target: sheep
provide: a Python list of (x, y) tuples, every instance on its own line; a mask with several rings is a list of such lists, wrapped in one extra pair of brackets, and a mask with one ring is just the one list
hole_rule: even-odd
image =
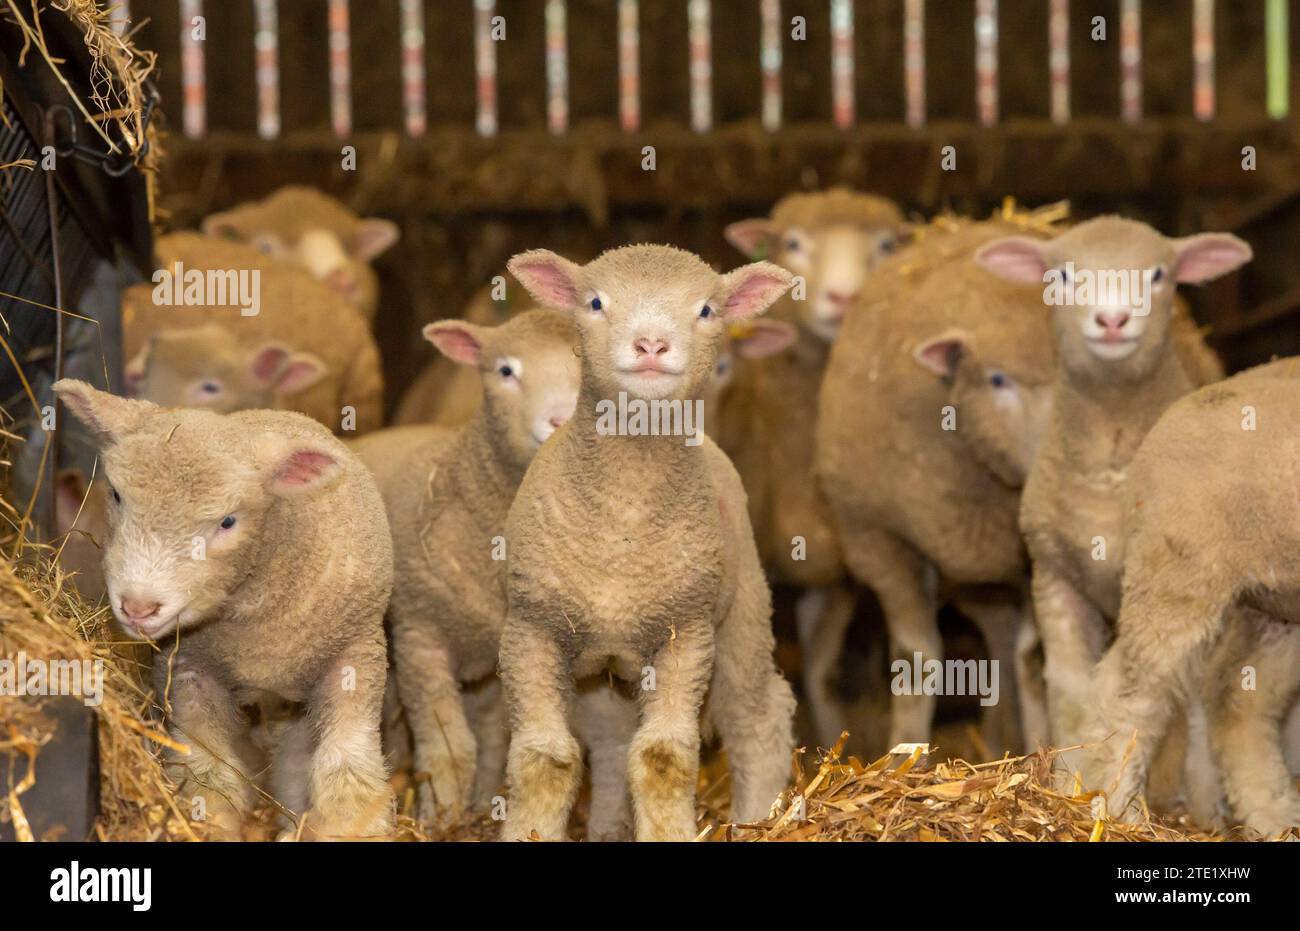
[(393, 800), (382, 758), (379, 725), (386, 674), (386, 645), (382, 624), (392, 581), (392, 550), (381, 497), (366, 467), (322, 426), (296, 412), (248, 411), (225, 415), (194, 409), (169, 409), (104, 393), (79, 380), (63, 379), (53, 387), (66, 408), (86, 427), (100, 451), (110, 490), (103, 570), (112, 612), (129, 638), (158, 644), (153, 682), (169, 733), (189, 752), (168, 751), (169, 770), (184, 795), (201, 798), (215, 838), (236, 838), (254, 796), (253, 776), (261, 771), (240, 706), (272, 694), (306, 708), (280, 735), (270, 772), (277, 799), (302, 816), (297, 829), (306, 837), (375, 836), (392, 832)]
[[(1110, 625), (1119, 613), (1123, 552), (1124, 491), (1128, 466), (1147, 432), (1169, 406), (1196, 386), (1171, 335), (1176, 284), (1204, 282), (1232, 271), (1251, 258), (1250, 246), (1230, 235), (1210, 233), (1173, 240), (1139, 222), (1108, 216), (1088, 221), (1047, 242), (1012, 236), (983, 246), (976, 258), (983, 266), (1015, 283), (1045, 285), (1059, 359), (1053, 415), (1025, 484), (1019, 519), (1031, 559), (1034, 611), (1043, 642), (1051, 738), (1059, 748), (1079, 743), (1089, 704), (1089, 674), (1110, 637)], [(1216, 793), (1198, 782), (1204, 770), (1189, 756), (1189, 801), (1204, 818)], [(1195, 747), (1198, 712), (1189, 708), (1190, 737)], [(1076, 750), (1061, 757), (1067, 772), (1077, 765)]]
[[(379, 431), (355, 442), (354, 451), (374, 470), (388, 510), (396, 556), (394, 590), (389, 613), (398, 690), (414, 739), (414, 768), (431, 776), (417, 791), (420, 817), (431, 822), (440, 814), (455, 818), (472, 802), (482, 803), (499, 789), (504, 771), (506, 736), (497, 706), (500, 691), (495, 672), (500, 632), (506, 617), (504, 522), (516, 488), (537, 449), (572, 412), (578, 389), (575, 328), (569, 314), (551, 310), (530, 310), (495, 328), (450, 319), (427, 325), (423, 334), (448, 358), (476, 373), (483, 401), (474, 417), (463, 427), (408, 426)], [(471, 727), (466, 713), (471, 704), (485, 720), (479, 728)]]
[[(1087, 724), (1083, 768), (1086, 786), (1109, 791), (1106, 808), (1114, 816), (1133, 818), (1157, 742), (1189, 695), (1203, 698), (1209, 739), (1229, 806), (1240, 823), (1267, 836), (1300, 824), (1300, 798), (1287, 766), (1279, 726), (1300, 693), (1300, 578), (1293, 559), (1300, 541), (1295, 468), (1300, 422), (1300, 382), (1294, 357), (1258, 367), (1173, 402), (1146, 435), (1126, 470), (1123, 580), (1115, 641), (1092, 673)], [(1241, 259), (1241, 249), (1224, 244), (1220, 263)]]
[[(936, 610), (943, 599), (951, 600), (977, 624), (999, 666), (1000, 699), (985, 721), (989, 747), (1017, 748), (1022, 728), (1031, 742), (1043, 715), (1028, 706), (1022, 724), (1017, 707), (1035, 696), (1029, 652), (1032, 630), (1025, 622), (1025, 562), (1017, 521), (1019, 490), (1050, 409), (1054, 350), (1039, 291), (998, 281), (970, 259), (982, 243), (1022, 227), (1005, 221), (975, 222), (946, 218), (921, 230), (916, 243), (873, 273), (871, 290), (849, 314), (831, 352), (820, 396), (814, 469), (835, 522), (846, 563), (855, 580), (875, 591), (884, 615), (893, 656), (910, 664), (917, 652), (929, 660), (943, 657)], [(889, 744), (929, 740), (936, 697), (895, 693), (890, 704)]]
[[(794, 696), (774, 664), (770, 597), (747, 516), (745, 494), (738, 475), (714, 441), (685, 426), (685, 405), (697, 404), (713, 369), (725, 326), (759, 313), (791, 285), (790, 272), (769, 263), (754, 263), (720, 276), (693, 254), (669, 246), (641, 245), (614, 248), (582, 267), (544, 249), (513, 256), (508, 268), (538, 302), (575, 315), (580, 333), (582, 370), (576, 413), (536, 455), (508, 513), (508, 612), (501, 638), (499, 669), (513, 725), (507, 765), (509, 792), (503, 838), (562, 839), (581, 776), (580, 746), (567, 721), (580, 682), (607, 677), (638, 685), (639, 723), (618, 756), (626, 762), (637, 840), (684, 840), (695, 835), (694, 798), (703, 718), (720, 735), (733, 772), (732, 819), (743, 821), (766, 816), (788, 780)], [(681, 414), (676, 423), (653, 428), (635, 413), (654, 401)], [(620, 423), (614, 407), (629, 415)]]
[[(123, 293), (124, 353), (128, 383), (160, 392), (157, 397), (146, 395), (146, 400), (231, 411), (250, 399), (309, 414), (339, 433), (363, 433), (381, 424), (383, 381), (377, 344), (359, 313), (311, 276), (293, 265), (271, 261), (246, 245), (213, 240), (188, 231), (161, 237), (155, 246), (162, 270), (209, 270), (257, 272), (260, 296), (258, 313), (245, 316), (234, 303), (186, 303), (173, 306), (155, 299), (162, 284), (146, 283), (132, 286)], [(220, 295), (206, 294), (203, 300), (216, 300)]]
[(282, 187), (263, 200), (241, 204), (229, 210), (209, 215), (200, 225), (204, 235), (246, 243), (273, 259), (290, 261), (300, 265), (355, 307), (369, 324), (373, 322), (378, 308), (378, 278), (370, 263), (394, 245), (401, 235), (396, 224), (381, 218), (361, 218), (337, 200), (316, 189), (298, 184)]
[(871, 270), (910, 237), (910, 227), (893, 201), (841, 187), (821, 192), (791, 194), (775, 204), (770, 217), (740, 221), (725, 228), (728, 240), (750, 258), (769, 258), (802, 278), (803, 294), (782, 296), (767, 316), (796, 326), (797, 338), (791, 350), (745, 372), (746, 422), (719, 443), (735, 464), (749, 496), (750, 514), (761, 556), (774, 581), (804, 588), (796, 607), (805, 690), (817, 740), (829, 748), (848, 724), (846, 713), (834, 697), (829, 683), (857, 598), (848, 582), (831, 515), (815, 484), (809, 480), (814, 456), (818, 396), (830, 349), (847, 312), (867, 285)]

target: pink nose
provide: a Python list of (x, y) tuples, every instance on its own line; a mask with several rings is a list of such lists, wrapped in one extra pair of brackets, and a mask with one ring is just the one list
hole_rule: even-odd
[(332, 289), (344, 294), (349, 294), (356, 289), (356, 280), (347, 268), (335, 268), (326, 275), (325, 281)]
[(648, 355), (651, 356), (663, 354), (668, 351), (668, 344), (661, 340), (655, 340), (644, 338), (634, 341), (634, 347), (638, 356)]
[(841, 307), (846, 306), (854, 302), (859, 297), (859, 292), (846, 293), (833, 291), (828, 291), (826, 294), (827, 299), (832, 303)]
[(160, 602), (139, 600), (132, 598), (124, 597), (121, 601), (122, 610), (132, 624), (138, 624), (156, 615), (161, 606)]
[(1105, 330), (1116, 332), (1122, 331), (1131, 318), (1130, 312), (1120, 312), (1112, 313), (1100, 312), (1095, 315), (1095, 322)]
[(549, 422), (551, 426), (558, 429), (561, 426), (569, 419), (565, 416), (557, 415), (549, 418)]

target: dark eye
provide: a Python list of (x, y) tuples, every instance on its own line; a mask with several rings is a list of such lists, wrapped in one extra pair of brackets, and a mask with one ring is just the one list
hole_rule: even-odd
[(702, 319), (708, 319), (712, 315), (713, 311), (711, 307), (706, 304), (701, 309), (698, 316)]
[(602, 300), (598, 297), (593, 297), (590, 302), (590, 306), (593, 311), (601, 311), (604, 307)]
[(220, 528), (224, 530), (230, 530), (236, 523), (236, 517), (233, 515), (227, 515), (220, 523)]
[(498, 371), (501, 376), (508, 379), (514, 375), (514, 370), (509, 364), (504, 364), (499, 367)]
[(995, 371), (989, 374), (988, 379), (991, 386), (995, 388), (1002, 388), (1010, 384), (1010, 379), (1005, 374)]
[(120, 504), (122, 499), (119, 493), (116, 488), (110, 486), (110, 492), (114, 502)]
[(730, 360), (723, 358), (724, 359), (719, 359), (715, 365), (715, 375), (722, 376), (726, 375), (730, 368)]
[(886, 239), (881, 242), (879, 248), (882, 253), (889, 254), (894, 252), (897, 247), (897, 242), (892, 239)]
[(787, 251), (799, 251), (801, 245), (798, 239), (791, 238), (786, 240), (785, 247)]
[(1064, 266), (1058, 269), (1059, 276), (1060, 274), (1060, 279), (1063, 284), (1069, 282), (1070, 278), (1068, 271)]
[(216, 394), (221, 391), (220, 385), (214, 382), (209, 381), (201, 383), (199, 390), (206, 394)]
[(1151, 278), (1151, 283), (1158, 283), (1164, 278), (1164, 271), (1162, 267), (1156, 267), (1152, 273)]

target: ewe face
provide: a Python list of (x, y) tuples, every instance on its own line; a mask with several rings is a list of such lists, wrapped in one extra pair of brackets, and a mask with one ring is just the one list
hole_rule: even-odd
[(224, 414), (242, 410), (275, 407), (276, 392), (291, 394), (311, 386), (326, 375), (325, 366), (316, 356), (293, 352), (277, 344), (268, 344), (256, 350), (245, 349), (226, 331), (218, 325), (158, 334), (127, 367), (127, 382), (131, 395), (168, 407), (193, 407)]
[(1067, 371), (1109, 378), (1139, 377), (1150, 371), (1166, 346), (1176, 283), (1202, 283), (1238, 268), (1252, 257), (1248, 244), (1228, 234), (1207, 234), (1171, 240), (1142, 223), (1106, 216), (1086, 223), (1046, 243), (1018, 237), (994, 241), (981, 249), (976, 260), (1007, 279), (1042, 286), (1044, 301), (1052, 307), (1053, 323), (1061, 358)]
[(1052, 404), (1052, 387), (1046, 372), (1036, 372), (1006, 361), (984, 361), (975, 349), (972, 337), (963, 331), (952, 330), (920, 345), (914, 353), (916, 360), (944, 380), (950, 387), (952, 401), (956, 410), (956, 432), (970, 447), (977, 459), (1004, 483), (1013, 488), (1022, 486), (1048, 422)]
[(897, 235), (891, 230), (867, 229), (850, 225), (829, 225), (813, 229), (791, 227), (783, 231), (776, 240), (772, 259), (806, 280), (807, 299), (799, 303), (800, 322), (813, 334), (828, 342), (837, 336), (848, 308), (854, 304), (860, 295), (869, 271), (898, 247)]
[(789, 287), (791, 275), (770, 263), (754, 263), (721, 277), (691, 253), (669, 247), (646, 245), (614, 249), (582, 267), (541, 249), (512, 258), (510, 268), (540, 302), (575, 313), (581, 340), (585, 379), (601, 399), (614, 400), (621, 391), (636, 400), (701, 398), (712, 374), (724, 337), (724, 327), (760, 312)]
[(193, 413), (186, 418), (161, 416), (108, 448), (104, 454), (105, 477), (109, 486), (107, 509), (109, 531), (104, 553), (105, 580), (112, 610), (128, 634), (137, 639), (156, 639), (206, 618), (225, 601), (230, 591), (247, 573), (269, 499), (251, 464), (242, 463), (229, 451), (181, 434), (215, 428), (207, 416)]

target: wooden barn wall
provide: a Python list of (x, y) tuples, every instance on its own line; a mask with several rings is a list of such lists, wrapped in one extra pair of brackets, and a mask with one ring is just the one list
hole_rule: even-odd
[[(1297, 166), (1290, 121), (1272, 125), (1265, 119), (1264, 3), (1219, 2), (1216, 19), (1218, 116), (1208, 129), (1192, 121), (1191, 0), (1143, 3), (1144, 106), (1147, 122), (1133, 130), (1118, 121), (1119, 0), (1071, 3), (1072, 126), (1062, 130), (1049, 124), (1047, 0), (1000, 0), (1000, 127), (984, 131), (974, 124), (974, 4), (968, 0), (932, 0), (926, 5), (927, 129), (917, 132), (903, 128), (903, 0), (856, 0), (854, 41), (857, 127), (846, 134), (831, 126), (829, 3), (824, 0), (782, 0), (784, 129), (773, 136), (761, 131), (758, 0), (714, 0), (712, 6), (714, 135), (690, 133), (686, 0), (640, 0), (642, 131), (628, 138), (617, 128), (617, 34), (615, 0), (568, 0), (570, 133), (560, 140), (547, 136), (543, 0), (497, 0), (509, 37), (498, 45), (500, 138), (476, 138), (472, 0), (425, 0), (428, 135), (417, 143), (404, 139), (398, 48), (399, 0), (356, 0), (351, 4), (354, 138), (339, 141), (330, 134), (326, 0), (280, 0), (279, 18), (282, 138), (273, 144), (256, 140), (252, 0), (205, 2), (208, 138), (191, 141), (180, 136), (179, 11), (176, 0), (132, 0), (140, 45), (157, 51), (164, 115), (172, 131), (161, 202), (167, 225), (190, 226), (204, 214), (297, 180), (317, 184), (362, 210), (386, 214), (403, 225), (403, 244), (379, 262), (385, 296), (378, 329), (392, 388), (390, 402), (430, 355), (416, 335), (421, 322), (455, 312), (517, 250), (544, 244), (582, 259), (624, 241), (672, 241), (721, 266), (738, 261), (719, 233), (724, 223), (764, 209), (784, 190), (846, 181), (893, 196), (911, 210), (987, 210), (1008, 193), (1032, 204), (1069, 196), (1082, 214), (1118, 209), (1179, 233), (1214, 225), (1237, 227), (1294, 188)], [(1291, 262), (1264, 256), (1238, 284), (1199, 296), (1200, 316), (1230, 328), (1249, 308), (1294, 288)], [(1234, 364), (1249, 362), (1280, 345), (1276, 332), (1242, 332)], [(1257, 231), (1281, 256), (1300, 229), (1287, 215)], [(361, 164), (355, 174), (339, 171), (339, 146), (356, 143)], [(959, 172), (940, 172), (937, 149), (948, 142), (958, 146)], [(640, 146), (656, 145), (660, 165), (652, 178), (639, 169)], [(1261, 147), (1261, 171), (1240, 171), (1241, 145)], [(807, 40), (791, 41), (787, 23), (796, 14), (807, 20)], [(1091, 19), (1106, 17), (1108, 42), (1090, 39)]]

